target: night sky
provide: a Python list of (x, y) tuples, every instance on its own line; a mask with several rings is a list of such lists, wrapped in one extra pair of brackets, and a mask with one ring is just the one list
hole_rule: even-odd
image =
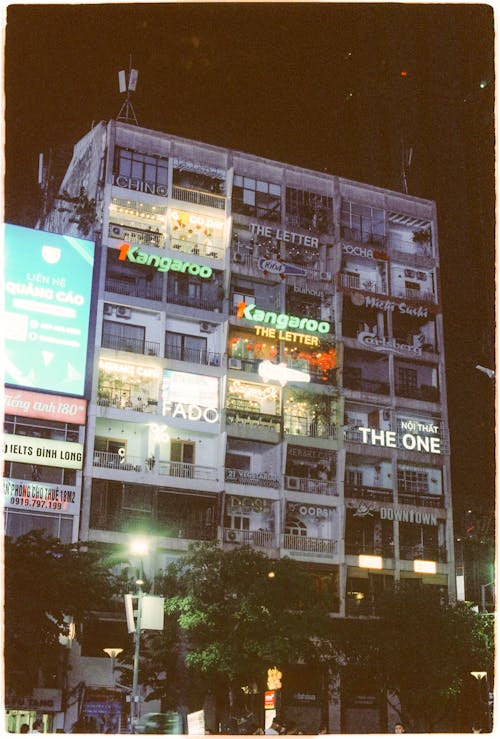
[(483, 509), (495, 503), (495, 383), (474, 368), (477, 363), (493, 368), (495, 360), (494, 23), (492, 7), (480, 4), (316, 3), (218, 3), (9, 5), (7, 12), (5, 59), (6, 133), (5, 221), (33, 226), (38, 202), (37, 184), (38, 154), (61, 144), (73, 145), (95, 123), (117, 117), (122, 103), (116, 74), (131, 63), (140, 73), (133, 104), (140, 126), (254, 154), (401, 191), (401, 140), (414, 151), (407, 184), (411, 195), (437, 200), (441, 260), (454, 494), (457, 535), (465, 508)]

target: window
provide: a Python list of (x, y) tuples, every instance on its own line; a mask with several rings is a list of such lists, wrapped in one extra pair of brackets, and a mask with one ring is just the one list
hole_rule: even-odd
[(250, 517), (239, 514), (226, 514), (224, 518), (224, 527), (240, 531), (250, 531)]
[(294, 517), (287, 517), (285, 528), (285, 534), (296, 536), (307, 537), (307, 527), (305, 523), (299, 519)]
[(417, 370), (412, 368), (404, 367), (397, 367), (397, 385), (399, 390), (408, 391), (416, 391), (418, 383), (417, 380)]
[(286, 188), (286, 202), (287, 222), (291, 227), (311, 228), (320, 232), (324, 233), (329, 230), (332, 222), (331, 214), (333, 203), (333, 199), (328, 196), (294, 188)]
[(206, 363), (207, 341), (205, 337), (199, 337), (167, 331), (165, 342), (165, 356), (166, 358), (199, 363)]
[(50, 536), (57, 538), (63, 543), (70, 543), (72, 539), (73, 516), (61, 516), (53, 514), (49, 515), (32, 514), (17, 512), (10, 510), (6, 510), (5, 514), (5, 535), (9, 536), (15, 539), (31, 531), (37, 530), (41, 530)]
[(385, 244), (385, 214), (383, 210), (364, 205), (343, 200), (341, 210), (341, 230), (343, 236), (363, 242)]
[(346, 474), (345, 481), (347, 486), (354, 487), (361, 487), (363, 483), (363, 476), (362, 471), (354, 469), (346, 469)]
[(398, 469), (398, 492), (402, 493), (425, 494), (429, 492), (428, 475), (427, 471), (421, 471), (414, 469)]
[[(159, 156), (142, 154), (138, 152), (122, 148), (117, 148), (115, 156), (115, 176), (125, 178), (128, 180), (138, 180), (151, 186), (151, 191), (160, 194), (166, 194), (166, 190), (168, 183), (168, 160)], [(166, 189), (160, 193), (154, 186), (162, 186)], [(148, 191), (145, 187), (143, 191)]]
[(275, 221), (281, 220), (281, 185), (274, 184), (235, 174), (233, 186), (233, 208), (235, 212), (254, 216), (268, 220)]
[(179, 462), (192, 465), (194, 462), (195, 443), (191, 442), (179, 440), (172, 440), (171, 447), (170, 458), (172, 462)]
[(140, 353), (144, 353), (145, 328), (141, 326), (107, 320), (103, 320), (103, 325), (102, 346), (107, 348), (118, 349)]

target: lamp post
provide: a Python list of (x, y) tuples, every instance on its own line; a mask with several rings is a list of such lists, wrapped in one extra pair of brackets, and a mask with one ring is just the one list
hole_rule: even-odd
[[(487, 731), (491, 732), (492, 728), (491, 726), (490, 703), (490, 697), (488, 679), (486, 671), (471, 671), (470, 674), (478, 681), (479, 697), (480, 704), (486, 704), (487, 727)], [(482, 697), (482, 684), (483, 679), (485, 680), (486, 692), (486, 702)]]
[(142, 614), (142, 599), (143, 595), (142, 586), (144, 584), (143, 577), (143, 563), (142, 558), (148, 554), (149, 549), (148, 542), (143, 539), (138, 539), (131, 542), (131, 553), (139, 558), (139, 576), (136, 581), (137, 589), (137, 615), (134, 635), (135, 645), (133, 667), (133, 677), (131, 701), (130, 716), (131, 730), (133, 733), (136, 722), (139, 717), (139, 673), (140, 651), (141, 624)]
[(115, 686), (115, 678), (114, 673), (115, 667), (115, 663), (116, 657), (124, 650), (121, 648), (115, 648), (109, 647), (102, 650), (110, 657), (111, 661), (112, 681), (112, 685), (114, 689)]

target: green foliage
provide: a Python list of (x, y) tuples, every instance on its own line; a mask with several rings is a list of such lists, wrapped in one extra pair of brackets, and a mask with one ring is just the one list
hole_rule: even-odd
[(275, 561), (249, 547), (240, 547), (225, 552), (212, 543), (201, 543), (193, 546), (188, 554), (169, 568), (165, 581), (157, 580), (157, 590), (166, 596), (166, 614), (175, 618), (180, 638), (173, 645), (188, 672), (186, 679), (199, 690), (225, 691), (233, 684), (240, 686), (255, 682), (263, 690), (266, 672), (269, 667), (302, 661), (318, 665), (322, 659), (322, 642), (331, 631), (326, 607), (309, 577), (296, 562), (286, 559)]
[(39, 531), (34, 531), (13, 541), (7, 538), (5, 544), (5, 578), (4, 583), (5, 601), (5, 679), (7, 688), (21, 692), (28, 691), (36, 684), (40, 670), (49, 677), (56, 675), (61, 655), (59, 637), (63, 632), (65, 615), (73, 616), (75, 623), (81, 621), (90, 610), (109, 609), (110, 600), (119, 587), (119, 582), (109, 574), (101, 552), (83, 549), (76, 544), (65, 545)]
[(386, 596), (381, 605), (379, 619), (361, 624), (349, 623), (337, 637), (346, 657), (346, 677), (362, 669), (369, 673), (374, 684), (387, 694), (396, 696), (400, 702), (403, 722), (413, 731), (433, 731), (444, 720), (449, 723), (470, 677), (470, 669), (493, 670), (493, 628), (490, 620), (479, 616), (466, 604), (449, 605), (441, 601), (440, 596), (425, 587), (410, 590), (398, 589)]

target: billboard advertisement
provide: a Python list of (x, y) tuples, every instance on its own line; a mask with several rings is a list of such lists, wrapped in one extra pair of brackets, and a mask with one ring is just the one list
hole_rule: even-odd
[(3, 434), (4, 460), (39, 465), (60, 467), (74, 470), (82, 469), (83, 463), (83, 445), (79, 443), (30, 437), (19, 435)]
[(4, 228), (5, 260), (5, 384), (75, 395), (83, 395), (85, 379), (91, 291), (94, 260), (94, 242), (69, 236), (58, 235), (5, 223)]
[(19, 416), (81, 425), (85, 424), (87, 404), (86, 400), (74, 399), (58, 395), (51, 395), (35, 392), (14, 389), (5, 387), (4, 392), (4, 407), (5, 413)]

